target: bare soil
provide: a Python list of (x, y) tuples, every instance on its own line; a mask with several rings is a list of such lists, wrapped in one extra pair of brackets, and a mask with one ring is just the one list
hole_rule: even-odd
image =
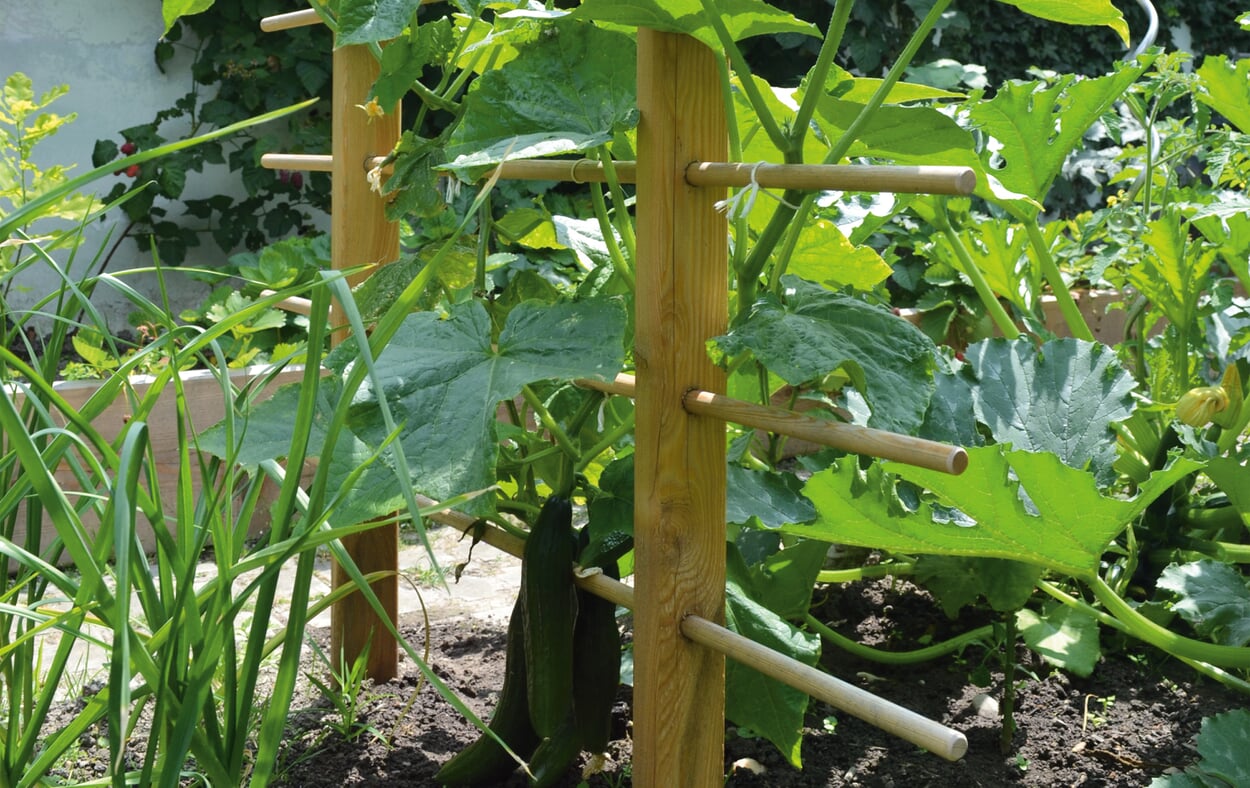
[[(818, 786), (1143, 786), (1162, 773), (1182, 769), (1198, 759), (1192, 743), (1203, 717), (1247, 705), (1246, 698), (1201, 677), (1182, 664), (1141, 649), (1119, 650), (1101, 661), (1091, 678), (1078, 678), (1048, 668), (1025, 650), (1018, 651), (1017, 731), (1009, 753), (1000, 752), (1001, 719), (984, 699), (1002, 700), (1002, 677), (983, 647), (970, 647), (964, 654), (916, 666), (891, 667), (852, 659), (826, 647), (825, 665), (834, 674), (966, 733), (970, 746), (966, 757), (951, 764), (818, 702), (809, 707), (801, 771), (789, 766), (767, 740), (740, 736), (733, 725), (726, 726), (726, 786)], [(478, 731), (432, 690), (412, 664), (404, 663), (399, 680), (362, 691), (359, 720), (353, 741), (341, 734), (337, 713), (310, 687), (304, 687), (291, 710), (289, 744), (283, 755), (283, 785), (304, 788), (328, 786), (428, 786), (441, 764), (478, 737)], [(906, 583), (885, 580), (822, 590), (829, 595), (818, 611), (843, 633), (894, 649), (914, 648), (924, 635), (939, 639), (984, 623), (984, 619), (947, 620), (925, 593)], [(488, 718), (502, 681), (505, 621), (460, 620), (436, 622), (428, 632), (432, 667), (480, 715)], [(615, 713), (610, 769), (583, 782), (580, 765), (570, 769), (561, 786), (630, 786), (630, 690), (622, 686)], [(405, 621), (401, 631), (415, 644), (426, 643), (426, 628), (416, 619)], [(764, 768), (762, 775), (735, 766), (746, 758)], [(519, 773), (503, 785), (525, 786)]]

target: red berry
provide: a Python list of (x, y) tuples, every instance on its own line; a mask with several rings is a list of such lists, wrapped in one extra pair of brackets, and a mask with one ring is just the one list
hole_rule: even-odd
[(126, 168), (125, 173), (128, 177), (134, 178), (138, 176), (140, 171), (140, 165), (136, 164), (132, 164)]
[(134, 154), (137, 150), (137, 146), (132, 141), (128, 141), (120, 146), (120, 152), (123, 154), (128, 156)]
[(290, 172), (286, 170), (277, 170), (277, 176), (279, 181), (284, 184), (288, 184), (290, 177)]
[(290, 185), (296, 190), (300, 190), (302, 187), (303, 178), (301, 172), (293, 172), (290, 177)]

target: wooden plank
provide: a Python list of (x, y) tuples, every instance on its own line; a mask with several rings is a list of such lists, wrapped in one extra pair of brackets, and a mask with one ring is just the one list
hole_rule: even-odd
[[(168, 383), (146, 417), (161, 498), (168, 502), (175, 500), (179, 468), (179, 441), (173, 383)], [(187, 403), (186, 437), (190, 438), (224, 418), (226, 402), (221, 383), (213, 371), (200, 370), (180, 373)], [(122, 394), (112, 401), (91, 423), (106, 440), (115, 441), (132, 417), (131, 398)], [(54, 384), (56, 390), (74, 410), (80, 410), (102, 385), (94, 381), (67, 381)], [(302, 369), (290, 368), (280, 372), (256, 394), (257, 401), (269, 397), (279, 386), (302, 380)], [(230, 372), (232, 385), (240, 388), (268, 373), (268, 367), (256, 366)], [(135, 526), (138, 537), (147, 552), (155, 552), (155, 537), (150, 523), (140, 514)], [(81, 492), (81, 487), (70, 469), (63, 465), (53, 472), (61, 486), (68, 493)], [(136, 400), (145, 397), (155, 379), (151, 375), (134, 375), (128, 381)], [(249, 535), (255, 536), (268, 527), (268, 506), (262, 503), (249, 528)], [(13, 541), (24, 544), (27, 523), (23, 505), (19, 509)], [(41, 544), (48, 545), (56, 536), (55, 525), (46, 517), (41, 524)], [(277, 486), (267, 481), (261, 502), (272, 502), (277, 493)], [(98, 524), (93, 512), (83, 512), (83, 524), (93, 534)], [(24, 397), (19, 390), (11, 389), (10, 393), (18, 410), (22, 407)], [(192, 477), (192, 490), (198, 495), (201, 488), (201, 476), (195, 472)], [(66, 422), (57, 411), (52, 416), (63, 426)], [(68, 564), (70, 556), (62, 555), (58, 560)]]
[(724, 373), (707, 359), (705, 341), (727, 329), (727, 223), (714, 206), (725, 190), (692, 187), (684, 180), (685, 165), (696, 160), (724, 160), (728, 153), (724, 110), (713, 52), (692, 38), (640, 28), (638, 35), (638, 240), (635, 356), (637, 368), (635, 489), (636, 583), (633, 777), (636, 785), (715, 786), (723, 783), (724, 656), (683, 637), (681, 619), (691, 613), (715, 622), (723, 621), (725, 565), (725, 431), (723, 422), (686, 413), (681, 398), (690, 387), (724, 392)]
[[(366, 46), (348, 46), (335, 49), (333, 60), (333, 83), (331, 233), (332, 266), (337, 269), (397, 261), (399, 254), (399, 228), (386, 219), (383, 198), (371, 192), (363, 167), (371, 157), (390, 152), (401, 134), (401, 117), (398, 103), (382, 117), (371, 118), (356, 105), (363, 105), (378, 74), (378, 63)], [(376, 682), (389, 681), (398, 673), (398, 646), (368, 602), (359, 594), (351, 594), (333, 607), (331, 617), (331, 654), (337, 668), (340, 660), (349, 666), (368, 647), (367, 675)], [(388, 522), (343, 540), (346, 550), (363, 573), (386, 571), (393, 573), (372, 586), (392, 622), (398, 619), (398, 524)], [(332, 307), (330, 325), (339, 327), (332, 336), (336, 344), (348, 335)], [(337, 563), (332, 571), (334, 587), (353, 582)]]

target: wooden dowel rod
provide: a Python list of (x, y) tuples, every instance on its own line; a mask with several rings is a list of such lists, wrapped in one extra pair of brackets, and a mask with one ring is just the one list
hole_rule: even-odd
[(297, 170), (308, 171), (333, 172), (333, 156), (326, 154), (300, 154), (268, 153), (261, 156), (261, 166), (268, 169)]
[[(274, 304), (275, 308), (296, 314), (307, 315), (311, 315), (312, 303), (310, 299), (296, 296), (290, 296)], [(261, 291), (261, 297), (273, 295), (275, 291), (266, 289)]]
[(318, 24), (322, 21), (316, 10), (310, 8), (281, 14), (263, 18), (260, 22), (260, 27), (263, 32), (273, 32)]
[[(516, 180), (547, 180), (579, 183), (596, 182), (601, 183), (607, 181), (602, 163), (591, 159), (564, 160), (558, 159), (518, 159), (504, 162), (497, 168), (500, 178)], [(620, 183), (636, 183), (636, 161), (620, 161), (613, 164)], [(493, 175), (493, 171), (483, 176), (484, 179)]]
[[(321, 18), (313, 8), (280, 14), (263, 18), (260, 23), (260, 27), (263, 32), (273, 32), (318, 24), (322, 22)], [(422, 5), (439, 2), (443, 0), (421, 0)]]
[(691, 185), (713, 187), (744, 187), (754, 182), (763, 188), (795, 189), (805, 191), (831, 190), (894, 193), (914, 193), (968, 195), (976, 189), (976, 173), (968, 167), (946, 166), (846, 165), (820, 165), (695, 162), (687, 167), (685, 177)]
[(754, 428), (787, 435), (859, 454), (872, 456), (957, 475), (966, 470), (968, 459), (966, 450), (955, 446), (846, 423), (820, 420), (781, 408), (759, 405), (704, 391), (692, 390), (685, 395), (683, 403), (688, 412), (721, 419)]
[[(687, 166), (685, 178), (690, 185), (713, 187), (744, 187), (751, 184), (753, 171), (757, 185), (762, 187), (816, 191), (830, 189), (852, 191), (968, 195), (976, 189), (976, 174), (968, 167), (940, 166), (849, 165), (799, 165), (696, 162)], [(498, 167), (500, 178), (523, 180), (552, 180), (572, 182), (603, 182), (605, 178), (602, 163), (588, 159), (570, 160), (535, 159), (507, 161)], [(636, 181), (636, 162), (621, 161), (614, 164), (621, 183), (631, 183)]]
[[(693, 641), (714, 649), (726, 656), (868, 722), (878, 728), (951, 761), (957, 760), (965, 754), (968, 744), (964, 734), (772, 650), (699, 616), (687, 615), (681, 622), (682, 634)], [(481, 521), (454, 509), (432, 514), (430, 519), (452, 526), (516, 557), (521, 557), (525, 541), (491, 524), (478, 525)], [(600, 572), (575, 572), (575, 582), (582, 588), (615, 604), (633, 610), (635, 589)], [(435, 505), (435, 501), (418, 494), (417, 501), (423, 506)]]
[[(777, 433), (852, 452), (959, 475), (966, 469), (968, 462), (967, 452), (960, 447), (856, 425), (818, 419), (781, 408), (758, 405), (729, 397), (695, 389), (685, 393), (683, 404), (689, 413), (718, 418), (745, 426)], [(576, 385), (619, 396), (634, 397), (635, 378), (622, 372), (612, 381), (578, 380)]]
[(759, 671), (865, 721), (878, 728), (919, 746), (949, 761), (956, 761), (966, 753), (969, 744), (964, 734), (779, 653), (752, 640), (692, 614), (683, 619), (681, 630), (686, 637), (709, 648), (713, 648), (740, 663)]

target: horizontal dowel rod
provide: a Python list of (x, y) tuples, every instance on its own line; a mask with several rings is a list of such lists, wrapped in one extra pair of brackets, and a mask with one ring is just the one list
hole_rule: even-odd
[(316, 10), (310, 8), (281, 14), (263, 18), (260, 22), (260, 27), (263, 32), (273, 32), (318, 24), (322, 21)]
[[(312, 303), (311, 299), (295, 296), (290, 296), (274, 304), (275, 308), (288, 312), (304, 315), (310, 315), (312, 310)], [(261, 291), (261, 296), (265, 297), (273, 295), (275, 291), (266, 289)]]
[(261, 166), (268, 169), (332, 172), (333, 167), (333, 156), (324, 154), (298, 154), (268, 153), (261, 156)]
[[(742, 187), (751, 185), (753, 173), (755, 183), (764, 188), (778, 188), (811, 191), (828, 190), (967, 195), (976, 188), (976, 175), (970, 168), (954, 166), (832, 165), (800, 165), (696, 162), (687, 167), (685, 178), (693, 186)], [(507, 161), (498, 168), (500, 178), (524, 180), (554, 180), (574, 182), (602, 182), (606, 180), (602, 163), (588, 159), (569, 160), (533, 159)], [(623, 183), (635, 183), (636, 163), (632, 161), (615, 162), (618, 180)]]
[(971, 168), (956, 166), (836, 165), (767, 164), (696, 162), (687, 167), (685, 178), (688, 183), (695, 186), (722, 187), (744, 187), (754, 182), (763, 188), (793, 189), (803, 191), (838, 190), (844, 191), (962, 195), (972, 194), (976, 187), (976, 174)]
[[(686, 393), (683, 404), (687, 412), (721, 419), (749, 427), (774, 432), (855, 453), (890, 460), (957, 475), (966, 469), (968, 462), (967, 452), (960, 447), (856, 425), (818, 419), (781, 408), (758, 405), (710, 392), (695, 389)], [(621, 373), (612, 381), (577, 380), (577, 385), (615, 395), (630, 397), (634, 396), (635, 378)]]
[(782, 654), (698, 616), (690, 615), (681, 621), (681, 632), (689, 639), (733, 659), (863, 720), (878, 728), (923, 748), (949, 761), (956, 761), (966, 753), (969, 744), (964, 734)]
[(754, 428), (802, 439), (851, 452), (899, 462), (955, 475), (961, 474), (967, 468), (968, 456), (964, 448), (852, 424), (818, 419), (781, 408), (755, 404), (706, 391), (692, 390), (685, 395), (683, 404), (687, 412), (716, 418)]
[[(768, 648), (701, 617), (690, 615), (681, 620), (681, 629), (684, 636), (863, 720), (885, 731), (926, 749), (948, 760), (957, 760), (967, 751), (967, 741), (963, 734)], [(495, 526), (454, 510), (446, 510), (430, 515), (430, 519), (452, 526), (516, 557), (522, 556), (525, 541)], [(634, 588), (599, 572), (575, 572), (575, 582), (584, 589), (620, 606), (630, 609), (634, 608)], [(423, 507), (436, 505), (434, 500), (418, 494), (415, 499)]]

